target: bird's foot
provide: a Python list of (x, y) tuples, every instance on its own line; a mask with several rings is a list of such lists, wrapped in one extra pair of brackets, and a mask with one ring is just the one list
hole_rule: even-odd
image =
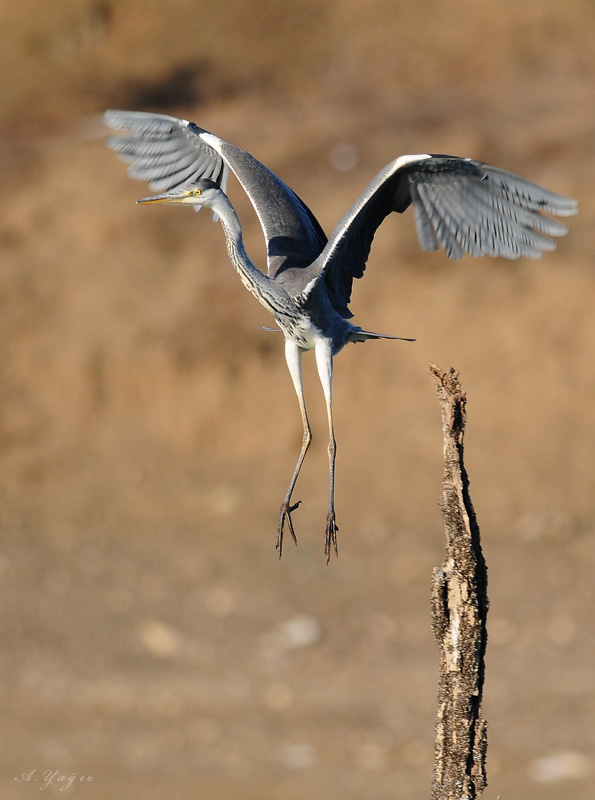
[(327, 518), (327, 522), (325, 538), (325, 552), (327, 565), (329, 563), (331, 555), (331, 549), (334, 549), (335, 555), (338, 556), (337, 534), (339, 529), (336, 523), (335, 515), (334, 511), (329, 511)]
[(279, 553), (279, 558), (281, 558), (285, 523), (288, 525), (289, 531), (295, 545), (299, 544), (298, 543), (291, 517), (291, 513), (299, 507), (301, 501), (299, 501), (293, 505), (290, 505), (288, 501), (284, 501), (281, 505), (276, 544), (276, 548)]

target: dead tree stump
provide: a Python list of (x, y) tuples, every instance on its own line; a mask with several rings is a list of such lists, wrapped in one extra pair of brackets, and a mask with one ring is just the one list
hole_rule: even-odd
[(486, 621), (488, 608), (486, 564), (482, 553), (479, 529), (469, 493), (469, 482), (463, 461), (463, 441), (466, 418), (466, 396), (460, 386), (458, 373), (452, 368), (447, 373), (431, 363), (430, 373), (436, 384), (442, 415), (445, 462), (442, 497), (440, 503), (445, 528), (446, 552), (442, 566), (434, 570), (432, 581), (432, 630), (440, 648), (440, 667), (432, 800), (474, 800), (487, 785), (485, 765), (487, 745), (487, 725), (481, 707), (485, 668), (484, 661), (487, 639)]

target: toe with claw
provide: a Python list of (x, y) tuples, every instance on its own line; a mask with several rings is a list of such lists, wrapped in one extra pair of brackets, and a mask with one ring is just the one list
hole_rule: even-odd
[(327, 522), (325, 538), (325, 552), (327, 565), (329, 563), (331, 555), (331, 549), (334, 549), (335, 555), (338, 556), (337, 534), (339, 529), (336, 523), (335, 515), (334, 511), (330, 511), (327, 518)]
[(292, 521), (291, 514), (294, 511), (299, 507), (301, 501), (299, 501), (293, 505), (290, 505), (288, 501), (284, 501), (281, 507), (277, 534), (276, 547), (279, 553), (279, 558), (281, 558), (285, 523), (287, 523), (289, 531), (295, 545), (298, 543)]

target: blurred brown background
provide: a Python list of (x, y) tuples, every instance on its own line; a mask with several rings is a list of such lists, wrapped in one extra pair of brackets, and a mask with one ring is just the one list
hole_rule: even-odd
[[(166, 0), (1, 0), (0, 162), (1, 498), (3, 798), (34, 797), (45, 769), (95, 778), (64, 793), (83, 798), (422, 798), (430, 792), (438, 653), (429, 626), (430, 571), (442, 560), (440, 415), (427, 363), (457, 367), (469, 395), (467, 461), (489, 569), (491, 606), (484, 709), (489, 722), (488, 797), (589, 798), (594, 771), (593, 608), (595, 489), (594, 161), (595, 5), (587, 0), (519, 0), (513, 4), (473, 0), (391, 1)], [(323, 539), (327, 497), (326, 423), (313, 359), (307, 359), (305, 377), (315, 440), (297, 489), (299, 547), (288, 546), (280, 564), (274, 549), (277, 515), (301, 440), (299, 415), (279, 336), (258, 330), (271, 320), (245, 291), (228, 263), (221, 230), (203, 213), (134, 205), (147, 191), (104, 146), (100, 115), (106, 107), (145, 109), (183, 116), (254, 153), (305, 198), (328, 232), (378, 169), (401, 153), (447, 152), (480, 158), (579, 199), (582, 207), (558, 249), (539, 261), (449, 260), (419, 251), (411, 213), (386, 220), (376, 239), (365, 278), (354, 287), (355, 322), (374, 330), (417, 338), (415, 345), (385, 341), (347, 348), (337, 361), (335, 382), (340, 558), (324, 565)], [(265, 263), (261, 229), (236, 183), (230, 186), (254, 261)], [(30, 782), (13, 780), (36, 769)]]

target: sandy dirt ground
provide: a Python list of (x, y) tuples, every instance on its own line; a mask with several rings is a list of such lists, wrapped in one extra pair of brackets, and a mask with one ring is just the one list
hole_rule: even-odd
[[(508, 5), (487, 0), (230, 2), (102, 0), (2, 3), (0, 7), (1, 135), (0, 254), (0, 572), (2, 579), (2, 798), (32, 798), (42, 791), (92, 800), (178, 798), (374, 800), (428, 797), (432, 771), (438, 654), (430, 629), (430, 576), (442, 559), (440, 413), (427, 362), (458, 368), (468, 396), (467, 465), (489, 571), (490, 615), (484, 707), (489, 726), (487, 798), (591, 799), (595, 774), (594, 676), (595, 448), (594, 5), (586, 0), (524, 0)], [(443, 253), (421, 253), (410, 214), (387, 220), (376, 237), (365, 278), (354, 287), (355, 322), (369, 329), (417, 338), (416, 344), (384, 341), (346, 348), (336, 361), (337, 503), (341, 557), (324, 564), (323, 541), (327, 493), (326, 414), (312, 358), (304, 372), (315, 439), (296, 491), (298, 543), (278, 561), (274, 547), (278, 509), (301, 442), (299, 415), (279, 336), (259, 329), (271, 321), (243, 288), (228, 263), (221, 231), (205, 213), (134, 205), (147, 191), (104, 146), (100, 115), (106, 107), (146, 109), (183, 116), (256, 154), (304, 198), (328, 232), (378, 169), (403, 152), (448, 152), (481, 158), (579, 199), (582, 208), (559, 247), (539, 261), (447, 260)], [(243, 222), (248, 249), (257, 264), (265, 263), (260, 228), (239, 186), (229, 188)]]

